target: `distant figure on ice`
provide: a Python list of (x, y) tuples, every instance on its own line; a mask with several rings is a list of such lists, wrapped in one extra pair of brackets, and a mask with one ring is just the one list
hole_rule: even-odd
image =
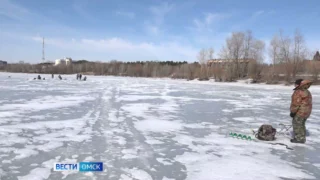
[(80, 81), (82, 78), (82, 74), (80, 74)]
[(58, 77), (61, 81), (62, 79), (61, 75), (60, 74)]
[(79, 78), (79, 74), (77, 74), (76, 77), (77, 81)]
[(54, 78), (54, 74), (52, 74), (52, 80)]
[(84, 81), (86, 81), (87, 77), (85, 76), (83, 80)]
[(312, 96), (309, 90), (308, 89), (312, 84), (312, 82), (308, 80), (299, 79), (295, 81), (295, 85), (294, 92), (292, 95), (292, 97), (290, 109), (290, 116), (293, 118), (292, 123), (294, 134), (294, 138), (290, 140), (293, 143), (305, 143), (306, 141), (306, 130), (305, 123), (307, 119), (310, 115), (312, 110)]
[(41, 76), (39, 74), (38, 76), (38, 80), (41, 80)]

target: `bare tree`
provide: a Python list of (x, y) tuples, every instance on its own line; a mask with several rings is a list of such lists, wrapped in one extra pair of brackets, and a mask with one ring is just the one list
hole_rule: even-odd
[[(211, 51), (210, 50), (202, 49), (201, 49), (198, 55), (198, 59), (200, 63), (201, 67), (200, 72), (200, 77), (201, 81), (203, 79), (207, 79), (207, 70), (206, 66), (208, 65), (206, 65), (209, 58), (211, 54), (210, 55)], [(212, 53), (213, 55), (213, 52)]]
[[(254, 38), (251, 31), (249, 30), (246, 32), (236, 32), (232, 33), (231, 37), (227, 38), (225, 46), (224, 45), (222, 49), (220, 52), (220, 57), (233, 61), (233, 65), (228, 65), (228, 67), (225, 72), (229, 73), (227, 77), (231, 80), (235, 78), (239, 78), (242, 77), (247, 76), (248, 72), (248, 68), (247, 64), (244, 60), (251, 60), (251, 59), (259, 61), (258, 64), (261, 64), (264, 58), (263, 57), (264, 50), (265, 48), (265, 44), (261, 41)], [(234, 75), (230, 75), (231, 72)]]
[(290, 61), (291, 52), (291, 48), (290, 48), (292, 43), (290, 37), (284, 37), (283, 33), (280, 29), (280, 48), (279, 57), (279, 61), (285, 65), (286, 81), (288, 82), (290, 81), (290, 77), (292, 69), (292, 65)]
[(212, 47), (208, 49), (208, 54), (207, 52), (208, 58), (206, 59), (210, 60), (213, 59), (214, 49)]
[(264, 60), (264, 56), (265, 44), (263, 41), (259, 40), (255, 40), (252, 44), (252, 48), (250, 50), (250, 54), (249, 58), (251, 58), (258, 62), (258, 63), (262, 64)]
[(307, 50), (305, 44), (304, 38), (302, 34), (301, 34), (299, 30), (296, 30), (295, 33), (294, 41), (294, 45), (292, 61), (292, 77), (295, 78), (297, 73), (299, 70), (301, 71), (300, 67), (302, 67), (301, 65), (303, 60), (306, 58), (307, 54)]
[(242, 58), (247, 59), (251, 58), (250, 57), (250, 53), (252, 45), (251, 45), (253, 41), (253, 39), (252, 32), (249, 30), (248, 30), (245, 35), (244, 50), (244, 57)]
[(226, 46), (223, 46), (222, 50), (221, 50), (220, 54), (224, 59), (233, 60), (235, 66), (235, 72), (233, 72), (233, 71), (234, 68), (230, 68), (233, 70), (228, 71), (233, 73), (232, 78), (238, 78), (241, 76), (240, 71), (239, 64), (239, 60), (243, 58), (245, 53), (244, 54), (245, 44), (244, 46), (245, 38), (245, 34), (242, 32), (233, 32), (231, 36), (231, 37), (226, 39)]
[(280, 40), (278, 36), (279, 35), (274, 35), (274, 36), (271, 41), (270, 44), (269, 50), (269, 54), (272, 59), (272, 79), (273, 79), (275, 72), (275, 68), (276, 62), (277, 64), (279, 60), (280, 48)]
[(206, 49), (201, 49), (199, 52), (198, 56), (197, 57), (200, 64), (206, 64), (207, 58), (208, 57)]
[(263, 66), (264, 54), (265, 44), (263, 41), (259, 40), (255, 40), (252, 44), (250, 51), (249, 57), (255, 60), (249, 63), (249, 74), (254, 81), (256, 82), (260, 79)]

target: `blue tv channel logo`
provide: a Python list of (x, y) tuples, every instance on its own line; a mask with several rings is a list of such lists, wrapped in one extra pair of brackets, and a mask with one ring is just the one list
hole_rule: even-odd
[(79, 163), (80, 167), (79, 171), (81, 172), (92, 171), (103, 171), (103, 163), (101, 162), (81, 162)]
[(101, 162), (82, 162), (78, 163), (54, 163), (54, 171), (75, 171), (86, 172), (90, 172), (95, 171), (93, 172), (99, 171), (103, 171), (103, 163)]

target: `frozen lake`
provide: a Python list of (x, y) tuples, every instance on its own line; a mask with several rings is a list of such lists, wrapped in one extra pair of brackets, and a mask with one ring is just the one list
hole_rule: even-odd
[[(310, 134), (305, 145), (291, 144), (286, 136), (279, 136), (277, 141), (287, 144), (295, 150), (289, 150), (280, 145), (272, 145), (261, 142), (247, 141), (226, 137), (226, 133), (233, 131), (251, 135), (251, 129), (257, 130), (264, 122), (276, 126), (280, 123), (290, 124), (289, 110), (292, 87), (259, 85), (236, 84), (182, 81), (183, 80), (106, 77), (97, 77), (89, 76), (87, 81), (77, 81), (75, 75), (61, 76), (67, 80), (51, 79), (51, 75), (42, 75), (46, 80), (33, 80), (36, 74), (18, 74), (0, 73), (0, 180), (18, 180), (66, 179), (79, 180), (83, 179), (138, 180), (216, 180), (230, 179), (253, 180), (262, 179), (266, 180), (283, 179), (320, 179), (320, 117), (320, 88), (313, 85), (310, 89), (314, 100), (313, 112), (306, 125)], [(83, 161), (104, 161), (104, 172), (87, 173), (79, 172), (55, 172), (52, 165), (56, 162), (71, 162), (76, 163)]]

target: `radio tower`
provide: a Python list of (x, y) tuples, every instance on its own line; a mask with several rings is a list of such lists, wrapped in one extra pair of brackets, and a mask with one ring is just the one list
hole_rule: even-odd
[(42, 60), (44, 64), (45, 61), (45, 51), (44, 40), (44, 36), (43, 39), (43, 45), (42, 43), (43, 47), (42, 54)]

